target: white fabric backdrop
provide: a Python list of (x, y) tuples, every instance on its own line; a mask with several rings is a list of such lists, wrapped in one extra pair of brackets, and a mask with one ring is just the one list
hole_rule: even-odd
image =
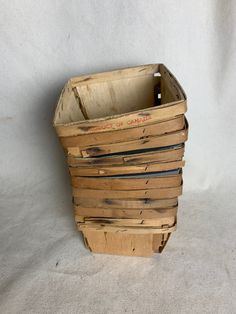
[[(1, 270), (0, 307), (1, 313), (213, 313), (236, 313), (236, 304), (233, 295), (236, 289), (235, 248), (235, 181), (236, 165), (235, 117), (236, 51), (235, 34), (236, 2), (232, 0), (155, 0), (58, 1), (0, 0), (0, 7), (0, 148), (1, 207), (0, 228), (0, 266)], [(180, 201), (179, 228), (170, 241), (163, 255), (149, 259), (93, 255), (86, 250), (74, 225), (68, 174), (62, 150), (52, 127), (53, 113), (58, 95), (67, 79), (76, 75), (141, 64), (159, 62), (166, 64), (176, 76), (187, 93), (189, 108), (187, 116), (190, 124), (189, 140), (186, 146), (186, 167), (184, 171), (184, 194)]]

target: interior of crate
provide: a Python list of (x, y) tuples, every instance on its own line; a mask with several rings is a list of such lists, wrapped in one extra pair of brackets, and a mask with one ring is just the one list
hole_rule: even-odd
[(91, 119), (101, 118), (121, 114), (165, 104), (183, 99), (184, 97), (177, 83), (169, 71), (163, 66), (155, 66), (143, 68), (143, 73), (141, 67), (129, 70), (124, 70), (105, 73), (103, 78), (102, 74), (91, 77), (81, 77), (81, 79), (69, 81), (65, 88), (59, 101), (55, 119), (55, 124), (63, 124)]

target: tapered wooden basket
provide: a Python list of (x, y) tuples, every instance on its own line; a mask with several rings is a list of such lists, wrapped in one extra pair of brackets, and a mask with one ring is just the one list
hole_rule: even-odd
[(162, 64), (152, 64), (108, 72), (82, 76), (70, 79), (65, 85), (57, 105), (54, 120), (54, 126), (66, 154), (71, 178), (76, 223), (83, 234), (86, 246), (93, 252), (123, 255), (149, 256), (156, 252), (161, 252), (170, 236), (176, 228), (176, 220), (178, 201), (178, 197), (182, 192), (182, 173), (184, 149), (184, 143), (187, 139), (188, 133), (188, 124), (184, 114), (187, 110), (186, 97), (180, 85), (168, 69)]

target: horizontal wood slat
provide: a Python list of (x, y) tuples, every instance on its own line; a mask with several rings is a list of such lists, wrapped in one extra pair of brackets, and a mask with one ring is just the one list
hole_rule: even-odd
[(135, 140), (126, 142), (115, 143), (111, 144), (103, 144), (96, 146), (82, 147), (84, 146), (76, 147), (68, 147), (68, 153), (73, 156), (74, 155), (81, 155), (84, 157), (90, 157), (116, 153), (123, 152), (133, 151), (143, 149), (162, 147), (179, 144), (183, 143), (187, 140), (188, 134), (188, 128), (178, 131), (159, 136), (147, 137), (144, 139)]
[(73, 197), (73, 200), (74, 204), (79, 206), (92, 208), (90, 207), (101, 208), (111, 208), (109, 209), (118, 208), (122, 208), (127, 209), (132, 208), (151, 209), (155, 208), (156, 209), (169, 207), (173, 206), (177, 206), (178, 202), (177, 197), (176, 197), (169, 199), (160, 199), (160, 200), (150, 198), (140, 199), (117, 199), (107, 198), (101, 199), (91, 198), (77, 197)]
[(175, 223), (176, 217), (174, 216), (161, 218), (147, 219), (139, 219), (125, 218), (121, 219), (115, 218), (100, 218), (90, 217), (92, 218), (79, 216), (75, 215), (75, 220), (77, 223), (86, 224), (92, 224), (90, 225), (97, 224), (114, 226), (127, 227), (143, 227), (141, 228), (148, 227), (161, 227), (164, 225), (172, 225)]
[(139, 178), (122, 178), (118, 179), (114, 178), (107, 178), (103, 179), (102, 177), (98, 179), (93, 177), (89, 178), (85, 177), (71, 177), (72, 185), (73, 187), (77, 188), (92, 189), (96, 189), (100, 190), (104, 189), (109, 190), (128, 190), (149, 189), (162, 188), (171, 187), (175, 187), (180, 185), (182, 180), (182, 173), (174, 176), (153, 177)]
[(61, 142), (64, 148), (71, 147), (78, 147), (76, 146), (82, 147), (87, 145), (89, 146), (93, 145), (108, 144), (118, 142), (123, 142), (138, 139), (149, 136), (155, 136), (180, 130), (184, 129), (184, 116), (182, 115), (172, 119), (155, 124), (151, 124), (144, 126), (140, 127), (136, 127), (128, 129), (123, 129), (114, 131), (98, 133), (67, 137), (62, 137)]
[(154, 209), (146, 209), (148, 208), (137, 209), (131, 208), (133, 209), (119, 209), (113, 208), (115, 209), (107, 208), (89, 208), (77, 206), (76, 205), (74, 206), (75, 210), (75, 215), (87, 217), (94, 217), (115, 218), (136, 218), (145, 219), (150, 218), (148, 219), (155, 218), (164, 218), (174, 216), (176, 216), (178, 207), (176, 206), (166, 208)]
[(86, 230), (93, 230), (107, 232), (115, 232), (120, 233), (120, 232), (128, 234), (153, 234), (168, 233), (172, 232), (176, 230), (176, 224), (169, 226), (169, 225), (161, 227), (146, 227), (148, 226), (142, 227), (130, 227), (112, 226), (108, 224), (101, 224), (97, 223), (91, 224), (85, 223), (83, 224), (79, 224), (78, 226), (79, 230), (83, 231)]
[(144, 199), (148, 198), (157, 199), (173, 198), (178, 196), (182, 194), (182, 184), (181, 186), (169, 188), (154, 189), (136, 190), (124, 191), (126, 190), (106, 190), (84, 189), (72, 188), (72, 192), (74, 197), (93, 198), (97, 198), (101, 199), (105, 198), (122, 199), (122, 198), (127, 199)]
[(184, 146), (179, 148), (169, 148), (161, 150), (154, 150), (150, 152), (145, 152), (133, 154), (127, 154), (111, 155), (104, 157), (97, 157), (87, 158), (75, 157), (68, 154), (68, 164), (73, 167), (76, 166), (82, 167), (83, 166), (96, 167), (97, 165), (102, 166), (130, 165), (136, 165), (145, 163), (158, 162), (174, 161), (182, 159), (184, 154)]
[(88, 120), (77, 122), (68, 123), (64, 125), (55, 124), (56, 131), (59, 137), (74, 136), (87, 133), (87, 134), (105, 132), (109, 130), (115, 130), (132, 128), (138, 126), (143, 126), (151, 123), (155, 123), (175, 117), (185, 113), (187, 110), (187, 105), (185, 100), (181, 101), (176, 101), (172, 103), (160, 106), (125, 114), (104, 118)]
[(175, 169), (182, 168), (184, 165), (184, 161), (180, 160), (180, 161), (167, 162), (159, 163), (142, 164), (140, 165), (134, 166), (100, 167), (95, 168), (73, 167), (69, 167), (69, 169), (71, 176), (104, 176), (113, 175), (132, 174), (136, 174), (147, 173), (156, 172), (167, 171)]

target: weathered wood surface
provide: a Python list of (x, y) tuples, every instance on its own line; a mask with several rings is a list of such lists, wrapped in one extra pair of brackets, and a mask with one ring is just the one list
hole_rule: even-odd
[(136, 226), (133, 227), (129, 226), (124, 226), (126, 227), (107, 224), (93, 223), (79, 223), (78, 226), (79, 230), (83, 231), (86, 230), (94, 230), (106, 232), (111, 232), (129, 234), (159, 234), (168, 233), (172, 232), (176, 230), (176, 224), (175, 222), (172, 226), (168, 225), (160, 226), (156, 227), (150, 226), (152, 227), (144, 226), (146, 227)]
[(111, 154), (122, 152), (134, 151), (143, 149), (163, 147), (184, 143), (187, 139), (188, 135), (188, 128), (178, 131), (158, 136), (152, 136), (141, 139), (131, 141), (123, 142), (108, 144), (103, 144), (95, 146), (68, 147), (68, 154), (75, 156), (91, 157), (96, 156)]
[(153, 107), (149, 109), (141, 110), (131, 113), (127, 114), (119, 115), (112, 117), (103, 118), (90, 120), (85, 120), (78, 122), (73, 122), (59, 125), (55, 124), (55, 126), (58, 136), (61, 137), (74, 136), (84, 134), (105, 132), (107, 131), (125, 129), (132, 128), (138, 126), (142, 126), (153, 123), (160, 122), (164, 120), (170, 119), (183, 114), (187, 111), (187, 106), (186, 101), (175, 101), (167, 105), (162, 105), (158, 107)]
[(84, 189), (72, 188), (72, 192), (74, 197), (93, 198), (97, 198), (101, 199), (108, 198), (108, 197), (114, 199), (147, 199), (145, 198), (160, 199), (173, 198), (178, 196), (182, 194), (182, 184), (181, 186), (169, 188), (152, 189), (136, 190), (108, 190), (88, 189)]
[(99, 208), (108, 208), (112, 209), (117, 208), (121, 208), (128, 209), (135, 208), (140, 209), (138, 208), (145, 209), (157, 209), (169, 207), (173, 206), (177, 206), (178, 202), (178, 201), (177, 197), (172, 198), (168, 199), (157, 199), (153, 198), (137, 199), (120, 199), (106, 198), (102, 199), (96, 198), (85, 198), (82, 196), (80, 197), (73, 197), (73, 203), (78, 206), (92, 208), (90, 207)]
[(120, 129), (115, 131), (111, 131), (98, 133), (66, 137), (61, 137), (61, 142), (64, 148), (81, 146), (82, 147), (87, 145), (89, 146), (93, 145), (108, 144), (118, 142), (123, 142), (143, 138), (149, 136), (153, 136), (162, 135), (166, 133), (174, 132), (183, 129), (185, 123), (183, 114), (172, 119), (158, 123), (153, 124), (149, 124), (145, 126), (129, 128), (130, 129)]
[(178, 204), (178, 196), (182, 194), (182, 173), (184, 149), (184, 144), (188, 136), (188, 125), (183, 116), (187, 109), (186, 96), (179, 83), (170, 71), (163, 64), (153, 64), (102, 73), (81, 76), (69, 80), (65, 86), (59, 99), (54, 119), (54, 126), (67, 155), (72, 187), (75, 218), (78, 228), (82, 231), (86, 245), (92, 252), (136, 256), (151, 256), (155, 252), (161, 252), (165, 246), (171, 234), (176, 228), (176, 219)]
[(100, 253), (131, 256), (141, 256), (145, 257), (152, 256), (156, 252), (160, 252), (163, 246), (164, 238), (165, 234), (150, 234), (152, 233), (144, 234), (133, 234), (118, 232), (105, 232), (87, 228), (83, 230), (82, 235), (83, 233), (85, 244), (89, 250), (96, 253)]
[(85, 217), (76, 215), (75, 218), (76, 223), (81, 224), (93, 225), (96, 224), (113, 226), (124, 227), (143, 227), (141, 228), (150, 227), (161, 227), (165, 225), (172, 225), (176, 222), (176, 217), (174, 216), (166, 217), (162, 218), (144, 219), (138, 219), (126, 218), (120, 219), (116, 218), (112, 218), (90, 217)]
[(178, 207), (176, 206), (169, 207), (165, 208), (157, 208), (151, 209), (143, 208), (137, 209), (133, 208), (129, 209), (109, 208), (91, 208), (83, 207), (75, 205), (74, 207), (76, 216), (92, 217), (111, 218), (136, 218), (145, 219), (160, 218), (164, 218), (174, 216), (176, 216)]
[(69, 169), (71, 176), (106, 176), (113, 175), (132, 174), (136, 174), (147, 173), (156, 172), (167, 171), (175, 169), (181, 168), (184, 166), (184, 162), (185, 161), (182, 160), (178, 161), (158, 163), (143, 164), (135, 166), (135, 165), (131, 166), (97, 167), (91, 167), (93, 168), (85, 167), (69, 167)]
[(102, 166), (130, 165), (135, 165), (154, 162), (160, 162), (173, 161), (182, 160), (184, 153), (184, 144), (178, 146), (173, 148), (173, 146), (165, 149), (157, 150), (156, 149), (147, 152), (131, 153), (115, 155), (111, 155), (103, 157), (102, 156), (89, 158), (75, 157), (68, 154), (68, 164), (72, 167), (77, 166), (81, 167), (83, 166), (96, 167), (97, 165)]
[(84, 177), (71, 177), (72, 186), (76, 188), (106, 190), (130, 190), (149, 189), (175, 187), (180, 185), (182, 181), (182, 174), (170, 176), (156, 177), (134, 178), (118, 178), (120, 179), (112, 178), (98, 178), (90, 177), (92, 178)]

